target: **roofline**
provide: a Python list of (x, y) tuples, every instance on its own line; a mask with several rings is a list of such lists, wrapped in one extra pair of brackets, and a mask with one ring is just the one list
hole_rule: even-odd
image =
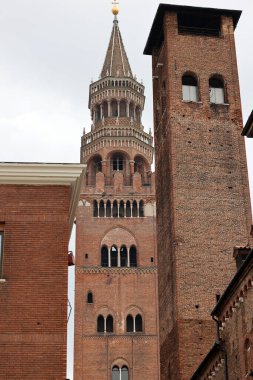
[(220, 342), (217, 341), (213, 346), (209, 352), (200, 364), (197, 369), (193, 375), (190, 380), (196, 380), (200, 378), (198, 377), (201, 373), (202, 370), (206, 368), (205, 367), (206, 364), (214, 355), (220, 351), (221, 351), (221, 347)]
[(253, 250), (251, 250), (246, 259), (233, 278), (220, 298), (218, 302), (215, 307), (211, 313), (212, 316), (216, 316), (218, 317), (225, 302), (228, 300), (231, 293), (236, 287), (240, 278), (242, 277), (242, 275), (247, 273), (250, 268), (253, 264)]
[(244, 127), (242, 132), (242, 136), (246, 136), (250, 137), (250, 135), (248, 135), (248, 131), (249, 132), (251, 128), (252, 130), (252, 138), (253, 136), (253, 109), (246, 123), (245, 127)]
[(69, 211), (69, 235), (70, 237), (73, 225), (77, 206), (80, 197), (80, 193), (86, 166), (83, 164), (71, 164), (37, 163), (0, 163), (0, 185), (16, 185), (49, 186), (69, 186), (71, 189), (71, 195)]
[(199, 13), (207, 13), (219, 15), (227, 15), (233, 17), (234, 29), (236, 29), (237, 24), (240, 18), (242, 11), (238, 10), (233, 10), (214, 8), (196, 7), (190, 6), (174, 5), (161, 3), (158, 7), (149, 35), (144, 51), (144, 55), (152, 55), (152, 48), (156, 45), (155, 41), (162, 39), (163, 35), (163, 19), (166, 12), (173, 11), (171, 12), (185, 11)]

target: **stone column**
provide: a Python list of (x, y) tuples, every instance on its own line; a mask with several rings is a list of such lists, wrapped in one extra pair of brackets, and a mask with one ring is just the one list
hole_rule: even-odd
[(130, 249), (131, 248), (127, 247), (127, 267), (130, 267)]
[(134, 173), (134, 162), (135, 164), (134, 160), (130, 160), (129, 162), (130, 170), (130, 175), (133, 175)]
[(111, 248), (112, 247), (108, 248), (108, 267), (111, 267)]
[(121, 266), (120, 253), (120, 248), (117, 247), (117, 252), (118, 264), (117, 262), (119, 268)]
[(108, 117), (111, 117), (111, 102), (109, 99), (108, 104)]
[(127, 102), (127, 117), (131, 116), (130, 115), (130, 104), (131, 103)]
[(120, 101), (116, 102), (119, 104), (117, 104), (118, 106), (118, 117), (120, 117)]
[(106, 318), (104, 316), (104, 333), (106, 333)]
[(105, 177), (107, 173), (107, 161), (106, 160), (102, 160), (102, 172), (104, 175)]
[(100, 118), (102, 121), (103, 117), (103, 106), (101, 103), (100, 108)]

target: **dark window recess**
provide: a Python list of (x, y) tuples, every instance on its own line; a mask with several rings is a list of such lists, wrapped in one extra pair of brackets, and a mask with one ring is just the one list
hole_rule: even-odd
[(93, 302), (93, 295), (90, 291), (87, 296), (87, 302), (88, 304), (92, 304)]
[(99, 315), (97, 319), (97, 332), (99, 332), (103, 333), (104, 331), (104, 317), (101, 315)]
[(85, 254), (85, 259), (88, 259), (88, 253)]
[(151, 257), (150, 260), (152, 264), (154, 261), (154, 257)]
[(221, 23), (219, 15), (206, 15), (206, 14), (182, 12), (183, 13), (178, 13), (178, 32), (181, 34), (202, 35), (214, 37), (220, 37), (220, 25)]
[(109, 262), (108, 259), (108, 248), (105, 246), (104, 245), (101, 249), (101, 266), (104, 267), (108, 267)]

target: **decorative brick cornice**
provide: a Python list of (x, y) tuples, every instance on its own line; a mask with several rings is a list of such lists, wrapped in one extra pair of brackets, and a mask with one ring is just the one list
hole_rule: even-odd
[(76, 273), (95, 273), (116, 274), (142, 274), (153, 273), (157, 273), (157, 267), (144, 267), (130, 268), (124, 267), (110, 268), (98, 266), (91, 266), (87, 267), (83, 266), (76, 266)]

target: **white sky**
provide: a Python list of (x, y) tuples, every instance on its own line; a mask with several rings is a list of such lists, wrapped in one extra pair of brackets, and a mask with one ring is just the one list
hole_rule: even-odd
[[(88, 89), (91, 79), (98, 79), (105, 55), (112, 27), (111, 0), (35, 0), (1, 0), (0, 5), (0, 126), (0, 161), (70, 162), (79, 162), (80, 137), (84, 126), (87, 131), (91, 125), (88, 107)], [(143, 121), (146, 129), (153, 128), (151, 73), (151, 58), (142, 54), (159, 2), (155, 0), (121, 0), (119, 20), (124, 42), (133, 71), (139, 80), (143, 79), (146, 89), (146, 105)], [(253, 72), (252, 68), (253, 46), (252, 40), (253, 26), (252, 22), (253, 6), (252, 0), (192, 0), (176, 1), (170, 0), (171, 4), (227, 8), (244, 10), (236, 32), (236, 41), (244, 120), (244, 124), (253, 107)], [(248, 139), (247, 144), (249, 171), (253, 174), (253, 139)], [(68, 376), (72, 380), (72, 356), (69, 352), (69, 365)], [(73, 272), (71, 276), (70, 298), (73, 307)], [(73, 313), (69, 330), (73, 332)], [(249, 179), (253, 190), (253, 175)]]

